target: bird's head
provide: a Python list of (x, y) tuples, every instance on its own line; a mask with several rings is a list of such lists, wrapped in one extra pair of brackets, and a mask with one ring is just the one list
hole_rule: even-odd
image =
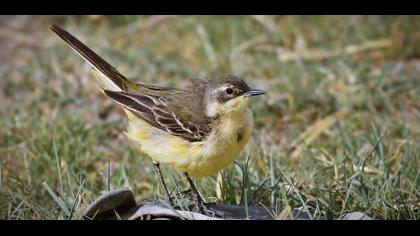
[(209, 81), (209, 84), (207, 93), (207, 114), (210, 116), (230, 114), (237, 112), (243, 112), (248, 107), (249, 103), (250, 97), (260, 95), (268, 93), (263, 90), (250, 88), (245, 81), (238, 77), (233, 75), (225, 75)]

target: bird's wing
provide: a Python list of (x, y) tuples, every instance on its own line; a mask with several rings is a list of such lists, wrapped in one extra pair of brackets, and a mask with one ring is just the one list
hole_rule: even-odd
[(167, 91), (174, 90), (177, 88), (163, 86), (155, 85), (146, 84), (142, 83), (136, 83), (137, 86), (141, 88), (147, 89), (153, 91)]
[(211, 118), (204, 118), (186, 121), (185, 117), (192, 116), (192, 114), (187, 114), (189, 109), (183, 109), (185, 110), (175, 112), (175, 110), (170, 107), (164, 97), (154, 96), (156, 95), (135, 94), (128, 92), (121, 92), (104, 90), (105, 94), (112, 99), (120, 104), (151, 125), (173, 135), (178, 136), (192, 142), (201, 141), (211, 132)]

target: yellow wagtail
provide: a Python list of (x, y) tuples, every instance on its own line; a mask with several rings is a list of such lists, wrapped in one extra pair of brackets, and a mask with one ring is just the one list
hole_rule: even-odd
[(58, 26), (52, 24), (51, 29), (94, 68), (104, 93), (110, 98), (122, 106), (127, 114), (129, 126), (126, 134), (129, 138), (140, 145), (140, 150), (149, 156), (153, 161), (157, 173), (172, 206), (175, 206), (160, 171), (159, 163), (163, 163), (176, 170), (184, 173), (194, 193), (200, 212), (204, 209), (203, 202), (190, 177), (197, 178), (208, 176), (222, 169), (233, 161), (238, 155), (249, 139), (253, 128), (253, 118), (251, 110), (248, 108), (250, 97), (267, 93), (263, 90), (250, 88), (243, 80), (233, 75), (225, 75), (215, 79), (200, 79), (192, 80), (190, 84), (184, 88), (173, 88), (132, 82), (127, 79), (112, 66), (90, 49), (69, 33)]

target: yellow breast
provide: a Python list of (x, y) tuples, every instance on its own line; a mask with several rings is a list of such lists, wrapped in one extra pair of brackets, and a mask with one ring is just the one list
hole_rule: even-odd
[(248, 141), (253, 127), (253, 118), (252, 113), (248, 108), (242, 113), (236, 113), (220, 119), (220, 123), (216, 126), (205, 140), (198, 142), (191, 142), (156, 128), (150, 125), (128, 112), (127, 113), (129, 120), (129, 127), (126, 134), (132, 140), (140, 145), (140, 150), (146, 154), (156, 162), (162, 163), (180, 172), (186, 172), (193, 178), (198, 178), (211, 175), (225, 167), (238, 157), (240, 152)]

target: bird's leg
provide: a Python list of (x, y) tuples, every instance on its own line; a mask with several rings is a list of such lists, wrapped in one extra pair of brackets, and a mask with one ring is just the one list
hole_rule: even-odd
[(204, 202), (202, 198), (196, 188), (192, 180), (189, 176), (188, 173), (184, 173), (184, 174), (188, 181), (192, 189), (199, 211), (202, 214), (209, 215), (213, 217), (214, 217), (215, 213), (208, 209), (207, 208), (204, 204)]
[(184, 174), (188, 181), (192, 189), (193, 193), (198, 205), (200, 206), (198, 207), (202, 207), (203, 206), (203, 202), (204, 202), (201, 197), (196, 188), (192, 180), (187, 173), (184, 173)]
[(161, 174), (160, 164), (156, 162), (156, 163), (154, 162), (153, 164), (155, 168), (157, 174), (160, 180), (161, 184), (162, 185), (167, 196), (170, 204), (173, 208), (175, 206), (171, 196), (170, 195), (170, 194), (164, 180), (162, 173)]

